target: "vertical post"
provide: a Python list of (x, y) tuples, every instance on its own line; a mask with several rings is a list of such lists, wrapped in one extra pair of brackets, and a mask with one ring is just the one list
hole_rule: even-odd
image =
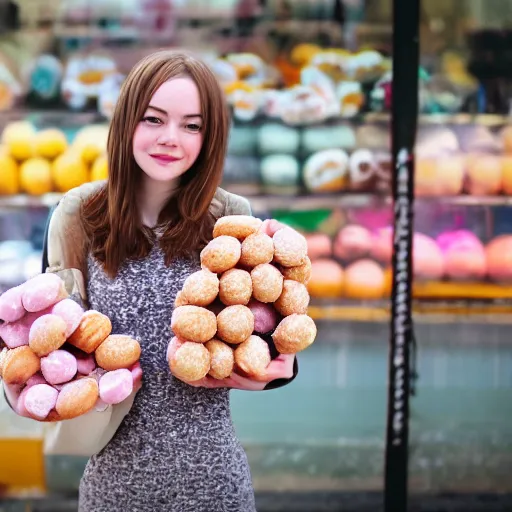
[(414, 149), (417, 125), (418, 107), (419, 39), (419, 0), (393, 0), (393, 54), (392, 113), (391, 126), (392, 138), (394, 229), (392, 266), (393, 274), (389, 353), (387, 429), (386, 434), (384, 512), (406, 512), (408, 499), (408, 461), (410, 370), (410, 349), (413, 337), (411, 305), (412, 293), (412, 248), (414, 201)]

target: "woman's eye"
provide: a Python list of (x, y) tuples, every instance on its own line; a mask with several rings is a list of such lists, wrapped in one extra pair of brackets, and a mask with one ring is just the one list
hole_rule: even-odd
[(154, 125), (155, 124), (161, 124), (161, 120), (159, 118), (152, 116), (147, 116), (143, 118), (143, 122)]
[(189, 130), (195, 132), (197, 132), (201, 130), (201, 126), (197, 124), (191, 123), (193, 124), (187, 124), (186, 127)]

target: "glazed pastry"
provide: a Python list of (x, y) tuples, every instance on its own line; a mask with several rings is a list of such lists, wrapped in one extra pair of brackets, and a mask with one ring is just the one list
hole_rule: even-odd
[(183, 340), (204, 343), (214, 337), (217, 329), (217, 323), (215, 314), (205, 308), (191, 305), (186, 305), (175, 309), (172, 314), (171, 321), (171, 328), (175, 335)]
[(56, 389), (45, 383), (32, 386), (28, 389), (22, 401), (23, 405), (29, 416), (40, 421), (46, 419), (51, 410), (55, 408), (59, 393)]
[(213, 302), (219, 293), (219, 280), (216, 274), (206, 269), (203, 269), (188, 276), (183, 285), (181, 293), (188, 304), (199, 306), (206, 306)]
[(233, 305), (225, 308), (217, 317), (217, 335), (224, 341), (231, 344), (238, 344), (244, 341), (250, 336), (254, 329), (254, 316), (249, 308), (243, 305)]
[(283, 277), (277, 268), (270, 264), (260, 264), (251, 271), (251, 275), (253, 291), (253, 297), (260, 302), (269, 303), (273, 302), (278, 299), (282, 292), (283, 281)]
[(38, 275), (27, 281), (23, 284), (22, 303), (26, 311), (31, 312), (37, 312), (45, 309), (68, 297), (68, 294), (64, 286), (64, 282), (56, 274), (48, 273)]
[(20, 319), (25, 315), (26, 311), (22, 303), (23, 286), (21, 285), (10, 289), (3, 293), (0, 297), (0, 321), (7, 322), (14, 322)]
[(205, 344), (205, 346), (208, 350), (211, 358), (209, 374), (212, 377), (218, 379), (223, 379), (229, 377), (233, 371), (234, 365), (234, 354), (233, 349), (221, 341), (216, 339), (212, 339)]
[(310, 281), (307, 286), (310, 296), (321, 298), (341, 298), (344, 288), (344, 271), (340, 264), (334, 260), (330, 259), (320, 259), (312, 262)]
[(95, 352), (95, 358), (98, 366), (108, 371), (117, 370), (123, 368), (129, 368), (139, 360), (141, 353), (141, 348), (138, 341), (128, 336), (122, 335), (110, 335), (107, 339), (102, 342)]
[(60, 317), (66, 322), (66, 338), (70, 337), (80, 324), (84, 311), (80, 305), (71, 299), (64, 299), (53, 306), (51, 313)]
[(24, 384), (35, 374), (40, 371), (40, 360), (28, 346), (22, 346), (9, 350), (8, 349), (3, 357), (2, 355), (2, 379), (7, 384), (16, 384), (20, 385)]
[(373, 153), (367, 149), (359, 149), (351, 154), (349, 164), (349, 174), (351, 189), (356, 190), (367, 190), (372, 189), (375, 181), (376, 165)]
[(65, 350), (56, 350), (41, 359), (41, 372), (45, 379), (50, 384), (62, 384), (70, 381), (77, 374), (77, 361), (75, 357)]
[(168, 361), (171, 372), (176, 378), (186, 382), (195, 382), (205, 377), (209, 373), (211, 358), (210, 353), (204, 344), (178, 340), (176, 337), (171, 340), (169, 348), (173, 347), (177, 347), (171, 357), (172, 350), (168, 350)]
[(276, 349), (282, 354), (292, 354), (303, 350), (311, 345), (314, 341), (317, 333), (317, 329), (313, 320), (308, 316), (304, 314), (293, 314), (286, 317), (280, 322), (272, 336)]
[(279, 320), (277, 313), (273, 306), (270, 304), (260, 302), (252, 298), (248, 305), (249, 308), (253, 314), (254, 318), (254, 331), (262, 334), (270, 332), (277, 326)]
[(317, 152), (310, 156), (305, 162), (303, 174), (304, 182), (308, 189), (315, 192), (328, 192), (341, 191), (346, 187), (348, 180), (348, 168), (349, 158), (347, 153), (341, 149), (330, 149)]
[(220, 280), (219, 297), (223, 304), (228, 306), (240, 304), (245, 306), (249, 301), (252, 294), (252, 282), (250, 273), (244, 270), (238, 269), (231, 269), (222, 274)]
[(385, 289), (385, 276), (381, 267), (374, 261), (367, 259), (361, 259), (348, 266), (345, 270), (345, 295), (349, 298), (361, 300), (366, 300), (379, 299), (383, 297)]
[(311, 277), (311, 272), (312, 264), (310, 259), (307, 255), (304, 261), (305, 262), (300, 265), (293, 267), (282, 267), (281, 272), (285, 279), (291, 279), (299, 282), (305, 285), (308, 284)]
[(94, 352), (100, 345), (110, 334), (112, 330), (112, 325), (110, 320), (106, 315), (94, 310), (90, 310), (83, 313), (79, 326), (68, 339), (69, 343), (79, 349), (89, 354)]
[(46, 356), (51, 352), (60, 348), (66, 341), (66, 323), (60, 316), (49, 314), (45, 314), (35, 320), (30, 328), (29, 337), (29, 345), (32, 350), (37, 356), (42, 357)]
[(133, 379), (131, 371), (123, 368), (105, 373), (99, 380), (99, 394), (100, 398), (104, 403), (113, 405), (118, 404), (125, 400), (133, 391)]
[(216, 222), (213, 231), (213, 237), (217, 238), (220, 236), (228, 236), (236, 238), (241, 241), (250, 235), (257, 232), (262, 224), (261, 219), (247, 215), (230, 215), (219, 218)]
[(284, 279), (283, 290), (279, 298), (274, 303), (274, 307), (281, 315), (286, 316), (293, 314), (306, 314), (308, 309), (310, 298), (306, 286), (296, 281)]
[(242, 243), (241, 248), (241, 255), (239, 263), (247, 267), (252, 268), (263, 263), (269, 263), (272, 261), (274, 254), (274, 246), (272, 238), (266, 234), (262, 233), (253, 233), (246, 238)]
[(274, 261), (285, 267), (292, 267), (297, 266), (303, 263), (307, 254), (307, 242), (304, 236), (290, 228), (286, 227), (281, 229), (280, 229), (273, 235), (274, 249)]
[(98, 383), (93, 378), (85, 378), (65, 384), (59, 393), (55, 408), (58, 417), (63, 420), (70, 419), (80, 416), (92, 410), (99, 396), (99, 390)]
[(261, 337), (254, 335), (252, 335), (235, 349), (234, 355), (236, 366), (241, 369), (243, 373), (251, 377), (261, 378), (265, 376), (266, 369), (271, 362), (271, 358), (269, 348), (266, 342)]
[(201, 252), (200, 256), (202, 267), (207, 269), (215, 273), (222, 273), (231, 268), (235, 267), (239, 260), (241, 255), (241, 244), (236, 238), (229, 236), (222, 235), (211, 240)]

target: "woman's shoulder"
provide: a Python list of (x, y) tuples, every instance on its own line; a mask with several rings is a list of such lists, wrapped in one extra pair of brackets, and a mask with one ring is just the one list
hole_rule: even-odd
[(217, 218), (228, 215), (251, 215), (252, 213), (249, 201), (245, 198), (239, 195), (231, 193), (219, 187), (216, 192), (211, 205), (211, 210), (215, 217)]
[(82, 202), (95, 193), (105, 185), (106, 181), (102, 180), (83, 184), (83, 185), (72, 189), (65, 193), (56, 207), (54, 214), (64, 217), (65, 216), (72, 216), (79, 213)]

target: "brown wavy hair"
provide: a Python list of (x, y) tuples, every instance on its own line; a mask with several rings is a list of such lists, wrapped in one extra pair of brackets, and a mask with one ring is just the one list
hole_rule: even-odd
[(133, 156), (132, 139), (137, 126), (142, 119), (153, 95), (164, 82), (176, 77), (189, 77), (196, 83), (199, 92), (203, 121), (203, 144), (197, 159), (193, 165), (181, 178), (178, 187), (164, 206), (159, 216), (158, 227), (163, 233), (158, 242), (165, 254), (165, 261), (168, 266), (176, 257), (191, 257), (206, 244), (211, 236), (215, 220), (209, 209), (212, 200), (221, 181), (229, 130), (229, 115), (223, 92), (214, 74), (207, 65), (190, 54), (166, 50), (162, 50), (147, 56), (137, 63), (123, 83), (110, 126), (107, 147), (109, 174), (108, 183), (82, 205), (82, 215), (86, 239), (92, 254), (102, 265), (108, 276), (115, 277), (125, 260), (145, 258), (157, 241), (154, 231), (142, 225), (136, 199), (136, 192), (140, 182), (142, 173)]

